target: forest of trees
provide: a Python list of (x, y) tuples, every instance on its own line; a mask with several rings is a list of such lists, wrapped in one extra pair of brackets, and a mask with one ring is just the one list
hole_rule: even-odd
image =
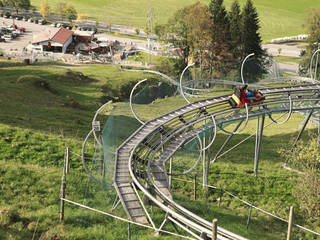
[(245, 71), (245, 78), (250, 82), (257, 81), (260, 76), (265, 72), (264, 65), (266, 57), (266, 53), (261, 46), (262, 41), (259, 32), (259, 18), (256, 9), (253, 5), (251, 0), (247, 0), (246, 4), (241, 8), (238, 2), (234, 1), (229, 12), (225, 8), (223, 4), (223, 0), (211, 0), (208, 5), (198, 2), (192, 5), (180, 9), (163, 25), (157, 25), (154, 32), (164, 41), (172, 44), (177, 48), (181, 49), (181, 68), (186, 67), (189, 61), (200, 62), (201, 69), (206, 72), (207, 77), (225, 77), (234, 79), (239, 76), (239, 70), (241, 62), (248, 54), (254, 53), (255, 57), (246, 64), (250, 71)]

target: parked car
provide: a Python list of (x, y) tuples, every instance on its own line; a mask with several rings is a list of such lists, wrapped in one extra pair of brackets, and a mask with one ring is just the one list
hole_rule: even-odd
[(47, 23), (45, 19), (41, 19), (37, 22), (39, 23), (37, 24), (44, 25)]
[(58, 28), (62, 27), (62, 24), (58, 23), (56, 25), (57, 29)]
[(35, 21), (31, 18), (29, 18), (28, 21), (30, 23), (34, 22)]
[(0, 42), (6, 42), (5, 38), (2, 36), (0, 38)]
[(97, 32), (97, 28), (95, 27), (91, 27), (93, 28), (88, 28), (88, 31), (90, 31), (94, 33), (95, 35)]
[(4, 15), (5, 18), (8, 18), (12, 15), (8, 12), (6, 12)]
[(57, 25), (57, 23), (53, 23), (49, 26), (56, 27)]
[(5, 40), (8, 41), (12, 40), (13, 38), (12, 34), (5, 34), (4, 37)]
[(70, 30), (73, 29), (71, 28), (73, 27), (67, 24), (62, 24), (59, 26)]
[(20, 16), (16, 16), (16, 18), (14, 19), (18, 20), (22, 20), (22, 17)]
[(11, 33), (13, 38), (15, 39), (16, 38), (20, 35), (20, 31), (14, 31)]
[(38, 24), (39, 20), (37, 19), (35, 19), (34, 22), (36, 24)]
[(1, 27), (0, 30), (0, 34), (3, 34), (7, 32), (7, 29), (3, 27)]
[(0, 17), (4, 17), (4, 13), (1, 12), (0, 15)]

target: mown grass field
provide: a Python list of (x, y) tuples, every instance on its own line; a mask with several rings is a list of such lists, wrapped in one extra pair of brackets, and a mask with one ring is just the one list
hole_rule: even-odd
[[(148, 11), (151, 6), (154, 10), (154, 22), (164, 24), (171, 15), (178, 9), (196, 2), (195, 0), (175, 1), (166, 0), (162, 1), (153, 1), (141, 0), (137, 1), (121, 0), (110, 0), (106, 1), (100, 0), (89, 1), (83, 0), (69, 0), (75, 6), (79, 13), (85, 13), (98, 20), (107, 23), (119, 24), (144, 28), (146, 25), (146, 20)], [(308, 16), (308, 8), (320, 7), (320, 0), (307, 1), (301, 0), (294, 0), (290, 1), (286, 0), (272, 0), (268, 1), (260, 0), (253, 0), (254, 4), (257, 8), (260, 19), (261, 29), (261, 34), (264, 41), (268, 41), (274, 38), (295, 35), (305, 33), (305, 29), (303, 27), (306, 16)], [(38, 8), (40, 7), (41, 0), (31, 0), (31, 3)], [(60, 0), (53, 0), (48, 2), (52, 9), (54, 9), (56, 4)], [(232, 0), (224, 0), (225, 4), (228, 8), (231, 6)], [(239, 0), (242, 7), (246, 0)], [(208, 0), (203, 0), (200, 2), (208, 3)]]
[[(1, 83), (0, 94), (0, 195), (0, 239), (33, 239), (59, 239), (127, 239), (127, 224), (71, 205), (66, 203), (65, 224), (59, 224), (59, 193), (65, 147), (71, 147), (71, 170), (67, 178), (67, 198), (109, 212), (115, 196), (115, 191), (105, 190), (91, 181), (87, 184), (88, 178), (82, 169), (79, 155), (83, 141), (90, 128), (90, 124), (94, 113), (100, 105), (101, 87), (107, 83), (116, 91), (123, 85), (131, 81), (136, 82), (148, 76), (138, 73), (120, 71), (112, 66), (98, 65), (73, 67), (41, 64), (26, 66), (16, 62), (1, 61), (0, 65)], [(295, 175), (280, 168), (283, 161), (277, 152), (280, 147), (287, 146), (289, 139), (296, 135), (302, 117), (295, 114), (287, 124), (266, 129), (261, 157), (259, 177), (255, 178), (252, 173), (254, 150), (254, 138), (210, 166), (209, 184), (221, 187), (256, 205), (285, 218), (290, 205), (298, 206), (292, 194)], [(192, 202), (192, 184), (173, 180), (174, 196), (181, 204), (210, 221), (218, 217), (220, 226), (252, 239), (284, 239), (287, 226), (271, 219), (260, 213), (253, 211), (249, 229), (245, 228), (248, 211), (247, 207), (235, 200), (224, 195), (220, 205), (217, 199), (220, 195), (219, 191), (209, 191), (208, 202), (204, 191), (199, 186), (199, 199)], [(139, 104), (134, 105), (138, 115), (145, 121), (186, 104), (181, 97), (168, 97), (147, 105)], [(134, 120), (127, 103), (115, 103), (113, 113), (116, 124), (111, 126), (116, 130), (119, 143), (125, 139), (139, 124)], [(153, 232), (132, 226), (132, 239), (175, 239), (166, 235), (155, 237)], [(255, 131), (256, 121), (252, 119), (243, 134), (234, 137), (229, 146), (233, 145), (250, 133)], [(182, 154), (173, 164), (178, 170), (184, 162), (195, 160)], [(158, 227), (165, 216), (155, 207), (153, 216)], [(297, 209), (296, 218), (299, 223), (314, 228), (316, 224), (303, 222)], [(232, 91), (230, 89), (216, 89), (215, 95), (222, 95)], [(217, 139), (217, 145), (221, 145), (227, 135), (219, 133)], [(120, 207), (113, 213), (126, 218), (126, 214)], [(165, 230), (174, 231), (170, 223)], [(307, 239), (300, 231), (297, 236)], [(218, 148), (214, 148), (211, 154), (213, 157)], [(201, 167), (197, 171), (200, 177)]]

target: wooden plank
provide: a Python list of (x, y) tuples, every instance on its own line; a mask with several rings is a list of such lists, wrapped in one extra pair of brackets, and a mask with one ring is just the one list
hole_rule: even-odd
[(168, 188), (168, 182), (166, 181), (159, 181), (155, 180), (154, 182), (159, 188), (163, 187), (161, 188)]
[(138, 209), (130, 209), (129, 212), (132, 217), (137, 217), (144, 216), (144, 212), (140, 209), (142, 208)]
[(120, 173), (129, 172), (128, 169), (122, 168), (117, 168), (116, 170), (116, 174)]
[(136, 222), (143, 224), (148, 225), (148, 222), (145, 216), (141, 217), (135, 217), (132, 219)]
[(117, 177), (129, 177), (129, 172), (127, 171), (125, 172), (117, 172), (116, 176), (117, 174)]
[(120, 183), (119, 185), (118, 183), (118, 188), (130, 186), (131, 188), (131, 184), (129, 183)]
[(129, 182), (129, 176), (127, 177), (120, 177), (116, 176), (116, 182), (122, 183), (127, 182)]
[(128, 201), (138, 200), (137, 199), (135, 195), (136, 194), (126, 194), (121, 196), (123, 197), (123, 198), (125, 202)]
[(139, 205), (138, 201), (133, 201), (128, 204), (128, 209), (134, 209), (141, 208), (140, 203)]
[(128, 187), (124, 187), (119, 189), (122, 196), (126, 194), (134, 194), (133, 190), (131, 190), (133, 189)]

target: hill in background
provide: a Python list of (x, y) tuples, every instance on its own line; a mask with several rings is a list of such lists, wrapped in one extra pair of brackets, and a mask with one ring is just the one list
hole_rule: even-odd
[[(90, 1), (82, 0), (69, 0), (74, 5), (79, 13), (86, 13), (91, 17), (103, 22), (108, 23), (139, 27), (144, 28), (146, 24), (147, 13), (151, 6), (154, 10), (154, 23), (165, 23), (168, 19), (178, 9), (196, 2), (196, 0), (164, 0), (160, 1), (150, 0), (141, 0), (137, 1), (123, 0), (94, 0)], [(303, 0), (271, 0), (267, 1), (263, 0), (252, 0), (257, 9), (259, 14), (261, 26), (261, 34), (264, 41), (268, 41), (274, 38), (301, 34), (305, 32), (303, 26), (305, 17), (306, 17), (310, 8), (320, 7), (320, 0), (307, 1)], [(49, 3), (52, 10), (55, 9), (55, 4), (61, 0), (51, 0)], [(31, 3), (38, 8), (42, 0), (31, 0)], [(228, 9), (231, 5), (233, 0), (224, 0), (225, 4)], [(246, 0), (238, 0), (242, 7)], [(210, 2), (202, 0), (200, 2)]]

